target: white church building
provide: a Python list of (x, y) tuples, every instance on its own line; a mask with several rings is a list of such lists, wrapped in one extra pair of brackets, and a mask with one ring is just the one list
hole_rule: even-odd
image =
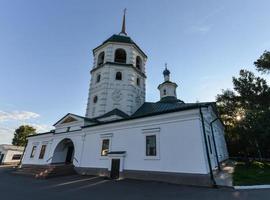
[(91, 72), (91, 77), (87, 107), (85, 117), (69, 113), (54, 124), (55, 129), (48, 132), (29, 136), (28, 141), (22, 161), (22, 167), (31, 166), (72, 165), (78, 174), (105, 176), (115, 179), (127, 178), (147, 180), (152, 180), (191, 185), (199, 185), (210, 186), (214, 184), (213, 177), (213, 171), (218, 169), (220, 163), (228, 158), (228, 154), (224, 137), (224, 127), (220, 119), (214, 102), (198, 103), (186, 103), (178, 99), (176, 92), (177, 84), (170, 79), (170, 72), (166, 67), (163, 73), (164, 82), (157, 86), (161, 97), (157, 102), (145, 102), (145, 96), (146, 66), (147, 56), (139, 46), (125, 33), (125, 16), (124, 14), (121, 33), (113, 35), (93, 50), (94, 63)]

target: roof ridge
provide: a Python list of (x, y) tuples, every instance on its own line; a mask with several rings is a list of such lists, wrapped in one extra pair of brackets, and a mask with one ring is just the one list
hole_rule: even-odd
[(93, 118), (91, 118), (97, 120), (101, 118), (106, 117), (113, 115), (117, 115), (122, 117), (125, 118), (129, 118), (130, 116), (123, 111), (117, 108), (114, 108), (114, 109), (100, 116)]

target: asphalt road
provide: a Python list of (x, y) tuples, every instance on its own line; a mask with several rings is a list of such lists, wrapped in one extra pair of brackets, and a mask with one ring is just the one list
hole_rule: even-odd
[(12, 169), (0, 168), (0, 200), (27, 200), (32, 199), (43, 200), (63, 200), (61, 199), (70, 200), (104, 200), (151, 200), (220, 200), (270, 200), (270, 189), (258, 190), (244, 190), (239, 191), (225, 188), (219, 189), (196, 187), (190, 187), (170, 184), (147, 181), (125, 180), (117, 181), (107, 180), (99, 177), (74, 175), (72, 176), (55, 178), (43, 180), (39, 180), (29, 177), (17, 175), (11, 173)]

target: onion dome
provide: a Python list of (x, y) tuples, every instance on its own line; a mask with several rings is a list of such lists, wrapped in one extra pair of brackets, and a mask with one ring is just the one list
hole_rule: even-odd
[(163, 72), (164, 77), (165, 76), (169, 76), (170, 74), (170, 72), (167, 68), (167, 66)]

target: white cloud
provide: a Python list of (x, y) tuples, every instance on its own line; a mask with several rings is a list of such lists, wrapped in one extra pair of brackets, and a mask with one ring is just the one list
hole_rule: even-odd
[(200, 78), (199, 86), (196, 92), (199, 96), (200, 97), (199, 99), (201, 102), (206, 101), (215, 101), (218, 94), (221, 94), (222, 90), (223, 89), (232, 88), (232, 84), (230, 79), (223, 78), (219, 77), (211, 76), (204, 76)]
[(3, 121), (19, 120), (20, 121), (27, 120), (40, 117), (40, 115), (36, 113), (28, 111), (17, 111), (5, 112), (0, 110), (0, 122)]
[(218, 7), (215, 9), (214, 9), (210, 12), (205, 15), (200, 17), (198, 21), (198, 23), (202, 23), (201, 24), (206, 22), (215, 17), (222, 11), (226, 8), (222, 6), (223, 7)]
[(53, 127), (45, 124), (41, 124), (36, 120), (41, 116), (38, 114), (33, 112), (27, 111), (4, 111), (0, 110), (0, 144), (5, 143), (11, 143), (12, 139), (13, 138), (15, 129), (22, 125), (29, 125), (35, 128), (38, 133), (45, 132), (49, 131), (49, 130), (53, 129)]
[(13, 136), (14, 130), (9, 128), (4, 127), (0, 127), (0, 144), (10, 144), (12, 140)]
[(15, 129), (19, 127), (21, 125), (27, 125), (31, 126), (35, 128), (37, 133), (40, 133), (49, 131), (53, 129), (53, 127), (45, 124), (26, 123), (25, 123), (22, 123), (18, 124), (18, 127), (13, 127), (11, 128), (4, 125), (4, 127), (0, 127), (0, 144), (10, 144), (14, 135)]
[(211, 26), (209, 25), (195, 25), (191, 27), (191, 31), (193, 32), (206, 33), (210, 31), (211, 30)]
[(33, 126), (36, 130), (37, 133), (40, 133), (49, 131), (53, 129), (53, 127), (49, 125), (43, 124), (28, 123), (27, 125)]
[(213, 25), (215, 25), (211, 23), (211, 20), (217, 16), (215, 15), (217, 15), (224, 10), (224, 9), (223, 5), (222, 7), (218, 7), (214, 9), (210, 12), (205, 13), (205, 15), (200, 16), (193, 24), (193, 25), (188, 28), (188, 30), (189, 32), (205, 34), (209, 32), (213, 29)]

